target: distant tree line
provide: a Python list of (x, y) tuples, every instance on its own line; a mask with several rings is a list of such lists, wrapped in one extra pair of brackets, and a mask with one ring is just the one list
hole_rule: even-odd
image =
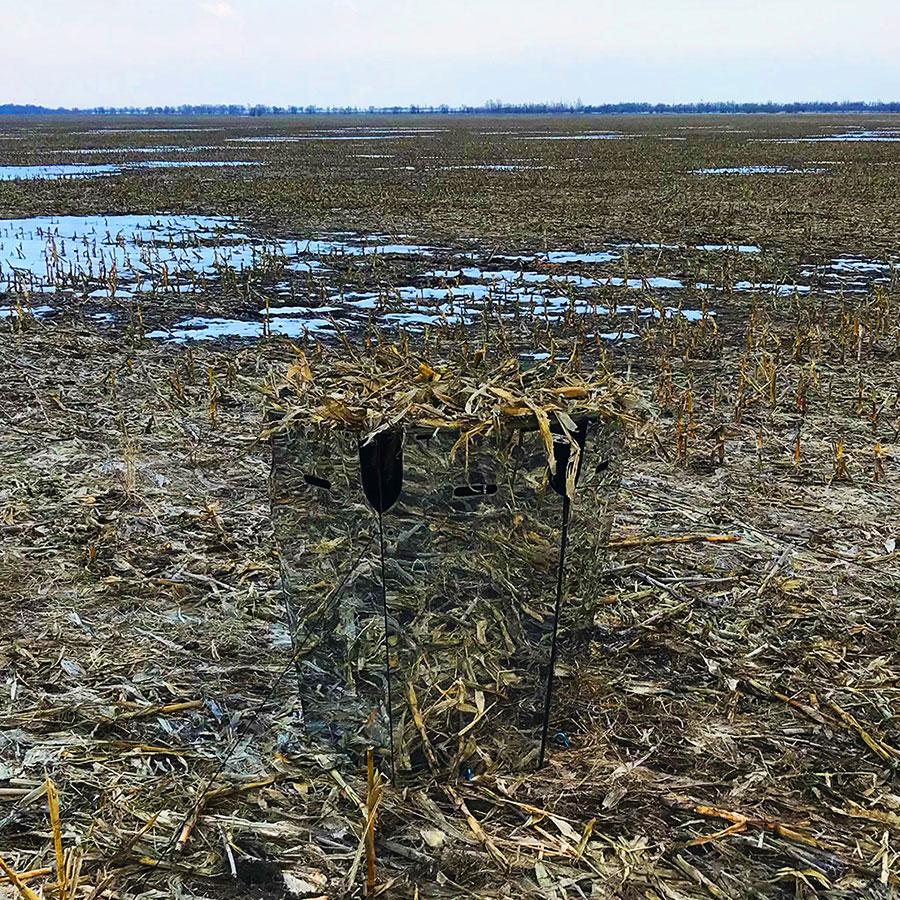
[(121, 107), (100, 106), (88, 108), (52, 108), (38, 105), (0, 104), (0, 115), (123, 115), (146, 116), (236, 116), (249, 117), (287, 115), (532, 115), (603, 114), (642, 115), (677, 114), (780, 114), (803, 113), (854, 113), (861, 112), (900, 113), (900, 101), (876, 102), (854, 101), (824, 101), (781, 103), (761, 102), (705, 102), (672, 104), (628, 102), (603, 104), (584, 104), (580, 102), (533, 103), (513, 104), (492, 100), (481, 106), (418, 105), (377, 107), (298, 105), (287, 106), (228, 104), (208, 104), (169, 106)]

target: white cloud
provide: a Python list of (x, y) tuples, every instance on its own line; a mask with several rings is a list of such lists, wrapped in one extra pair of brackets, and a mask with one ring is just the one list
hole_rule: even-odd
[(201, 7), (204, 12), (210, 15), (223, 18), (232, 17), (235, 13), (233, 7), (227, 2), (222, 2), (219, 0), (219, 2), (203, 2)]

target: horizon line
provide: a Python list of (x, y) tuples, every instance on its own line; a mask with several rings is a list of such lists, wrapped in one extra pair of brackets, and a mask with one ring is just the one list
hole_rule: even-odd
[(297, 104), (193, 103), (146, 105), (98, 105), (87, 107), (58, 107), (29, 103), (0, 103), (0, 115), (211, 115), (230, 117), (328, 115), (413, 115), (554, 114), (680, 114), (752, 113), (767, 114), (787, 113), (868, 112), (900, 113), (900, 100), (803, 100), (783, 102), (765, 101), (688, 101), (676, 103), (633, 101), (587, 104), (580, 101), (541, 101), (517, 103), (490, 100), (481, 105), (418, 104), (373, 106)]

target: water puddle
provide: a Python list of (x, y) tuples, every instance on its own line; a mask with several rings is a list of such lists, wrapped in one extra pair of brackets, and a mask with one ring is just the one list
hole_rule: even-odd
[(179, 342), (198, 341), (214, 341), (228, 338), (239, 339), (260, 339), (268, 334), (292, 337), (302, 337), (305, 333), (322, 332), (335, 333), (335, 327), (331, 319), (304, 318), (300, 319), (288, 318), (271, 320), (268, 325), (263, 321), (252, 321), (224, 318), (193, 317), (179, 322), (171, 328), (156, 330), (147, 334), (148, 338)]
[(789, 144), (794, 143), (856, 142), (900, 142), (900, 129), (878, 129), (876, 130), (864, 130), (825, 135), (816, 135), (793, 138), (761, 139), (769, 142)]
[(40, 306), (24, 307), (20, 308), (11, 306), (0, 306), (0, 319), (11, 319), (16, 318), (22, 315), (38, 318), (48, 315), (54, 312), (54, 308), (46, 305), (38, 305)]
[(586, 251), (552, 250), (554, 251), (537, 252), (530, 254), (508, 255), (499, 255), (495, 258), (504, 261), (542, 263), (557, 265), (574, 264), (602, 264), (617, 260), (621, 258), (620, 254), (609, 251)]
[(542, 170), (547, 170), (553, 167), (548, 166), (521, 164), (472, 164), (470, 165), (453, 165), (440, 167), (444, 171), (467, 170), (500, 171), (504, 172), (517, 171)]
[(505, 284), (527, 283), (536, 284), (547, 284), (553, 282), (560, 284), (570, 284), (579, 287), (595, 287), (603, 282), (596, 279), (576, 274), (566, 274), (546, 273), (523, 270), (484, 270), (477, 267), (465, 267), (457, 270), (436, 270), (424, 273), (424, 277), (449, 280), (462, 278), (488, 282), (497, 282)]
[(357, 126), (353, 127), (349, 126), (341, 129), (333, 129), (330, 133), (337, 131), (343, 131), (347, 132), (354, 131), (380, 133), (402, 133), (425, 134), (434, 134), (446, 132), (449, 129), (423, 126)]
[(151, 127), (149, 128), (100, 128), (91, 130), (71, 132), (72, 134), (79, 135), (118, 134), (133, 134), (144, 133), (148, 134), (169, 133), (179, 134), (182, 133), (192, 133), (219, 132), (224, 131), (224, 127)]
[(94, 177), (118, 174), (122, 171), (120, 166), (106, 164), (90, 165), (72, 164), (70, 165), (38, 165), (16, 166), (0, 166), (0, 181), (23, 180), (52, 180), (85, 177)]
[(609, 262), (620, 258), (618, 254), (608, 251), (598, 251), (586, 252), (562, 250), (555, 250), (540, 254), (536, 258), (551, 264), (571, 264), (575, 263), (586, 264), (597, 264)]
[(414, 244), (403, 244), (379, 243), (380, 235), (369, 235), (359, 239), (348, 241), (339, 241), (328, 239), (312, 239), (296, 242), (296, 246), (302, 248), (303, 253), (318, 256), (335, 256), (393, 255), (431, 257), (435, 248)]
[(180, 272), (195, 275), (214, 274), (220, 267), (245, 268), (258, 264), (265, 253), (277, 253), (281, 248), (250, 237), (235, 229), (231, 220), (216, 217), (100, 216), (70, 216), (0, 220), (0, 289), (4, 285), (48, 292), (55, 288), (81, 284), (86, 293), (96, 296), (96, 289), (111, 291), (110, 284), (116, 283), (116, 296), (128, 296), (130, 288), (136, 291), (153, 289), (161, 282), (166, 290), (195, 290), (193, 282), (177, 285), (177, 276)]
[[(147, 335), (148, 338), (168, 340), (177, 342), (259, 338), (267, 336), (282, 336), (298, 338), (308, 334), (335, 334), (342, 329), (349, 330), (355, 326), (363, 326), (370, 321), (371, 313), (355, 313), (345, 308), (326, 306), (322, 307), (269, 309), (267, 316), (265, 310), (260, 311), (262, 318), (257, 320), (195, 317), (183, 320), (170, 328), (157, 330)], [(475, 318), (449, 303), (420, 310), (381, 310), (378, 318), (382, 325), (402, 327), (410, 331), (419, 331), (428, 326), (462, 324), (470, 324)], [(372, 298), (372, 304), (364, 307), (357, 302), (357, 309), (376, 309), (380, 305), (376, 298)]]
[(682, 280), (663, 276), (624, 278), (610, 275), (591, 277), (577, 274), (559, 273), (551, 273), (523, 270), (484, 270), (477, 267), (465, 267), (457, 270), (436, 270), (425, 273), (425, 277), (448, 279), (464, 278), (486, 282), (497, 282), (501, 284), (540, 284), (564, 286), (568, 285), (579, 288), (616, 287), (625, 287), (638, 290), (652, 288), (664, 290), (676, 290), (684, 287)]
[(820, 174), (825, 170), (821, 168), (794, 168), (778, 165), (753, 165), (749, 166), (703, 168), (692, 170), (691, 174), (704, 176), (709, 175), (744, 175), (767, 174)]
[[(343, 295), (342, 304), (313, 307), (289, 307), (262, 309), (258, 320), (202, 317), (187, 318), (170, 327), (151, 332), (146, 337), (176, 342), (258, 339), (267, 336), (302, 337), (306, 335), (333, 335), (375, 322), (385, 327), (417, 332), (427, 327), (470, 325), (478, 321), (490, 302), (495, 315), (511, 320), (523, 315), (551, 320), (571, 314), (620, 318), (620, 328), (596, 333), (602, 340), (613, 342), (635, 339), (639, 334), (628, 327), (629, 322), (681, 318), (689, 322), (699, 322), (716, 315), (711, 311), (668, 306), (636, 308), (632, 305), (622, 305), (613, 310), (595, 303), (574, 300), (566, 296), (552, 296), (523, 292), (514, 296), (516, 308), (499, 304), (500, 298), (481, 290), (465, 296), (460, 292), (425, 288), (405, 287), (391, 292), (363, 295)], [(415, 308), (395, 308), (398, 303), (408, 306), (415, 304)]]
[(0, 181), (23, 180), (51, 180), (98, 177), (120, 175), (136, 171), (151, 169), (184, 168), (219, 168), (261, 165), (257, 162), (231, 161), (155, 160), (132, 163), (108, 164), (33, 165), (27, 166), (0, 166)]
[(240, 271), (275, 262), (288, 271), (303, 272), (321, 271), (329, 258), (346, 256), (385, 255), (430, 257), (435, 249), (415, 244), (389, 243), (390, 239), (380, 235), (304, 240), (254, 237), (232, 219), (225, 217), (184, 216), (141, 216), (40, 217), (0, 221), (0, 288), (50, 292), (57, 287), (75, 287), (89, 295), (92, 290), (108, 291), (111, 281), (116, 284), (116, 296), (126, 296), (128, 291), (189, 292), (196, 289), (195, 276), (216, 276), (223, 268)]
[(54, 149), (46, 152), (57, 154), (85, 155), (114, 154), (137, 154), (205, 152), (225, 149), (220, 145), (156, 145), (154, 146), (115, 146), (65, 149)]
[(695, 250), (702, 252), (735, 252), (743, 254), (758, 254), (763, 251), (758, 245), (724, 244), (704, 244), (695, 246)]
[(805, 267), (801, 272), (801, 276), (819, 289), (829, 293), (867, 293), (872, 285), (894, 284), (900, 276), (900, 260), (890, 261), (870, 258), (859, 255), (846, 254), (835, 258), (823, 265)]
[(136, 163), (123, 163), (121, 169), (125, 172), (136, 169), (196, 168), (218, 168), (258, 166), (262, 163), (236, 160), (221, 161), (171, 160), (158, 160), (154, 161), (144, 161)]
[(614, 140), (627, 138), (632, 136), (618, 132), (600, 132), (598, 133), (526, 135), (518, 138), (520, 140), (574, 141), (605, 140)]
[(621, 259), (621, 253), (615, 251), (625, 250), (632, 251), (685, 251), (691, 249), (701, 252), (711, 252), (750, 254), (762, 254), (762, 248), (757, 245), (743, 244), (720, 244), (712, 243), (696, 245), (692, 248), (673, 243), (657, 242), (630, 242), (611, 245), (616, 249), (588, 252), (558, 250), (540, 253), (513, 255), (497, 255), (497, 260), (520, 262), (537, 262), (556, 265), (577, 264), (595, 265), (607, 263)]
[(650, 243), (632, 243), (616, 245), (622, 249), (635, 250), (670, 251), (686, 251), (692, 249), (699, 252), (715, 252), (751, 254), (758, 254), (763, 251), (759, 246), (746, 244), (716, 244), (712, 243), (697, 245), (692, 247), (671, 243), (658, 242)]
[(834, 259), (829, 264), (829, 269), (834, 272), (839, 273), (847, 272), (852, 273), (890, 273), (891, 269), (896, 267), (896, 263), (870, 259), (862, 256), (843, 256)]
[[(770, 293), (777, 296), (790, 296), (794, 294), (807, 294), (811, 291), (808, 285), (782, 283), (760, 283), (742, 280), (737, 282), (733, 285), (733, 290), (741, 292), (749, 292)], [(698, 289), (702, 286), (698, 284)], [(703, 285), (704, 288), (709, 286)]]

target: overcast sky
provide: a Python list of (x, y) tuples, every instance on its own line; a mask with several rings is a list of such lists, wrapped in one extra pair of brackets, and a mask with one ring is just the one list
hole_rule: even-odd
[(0, 101), (57, 105), (156, 105), (209, 102), (336, 105), (479, 104), (494, 97), (508, 102), (581, 98), (584, 102), (721, 100), (900, 99), (900, 0), (491, 0), (29, 0), (0, 0), (3, 63), (0, 67)]

